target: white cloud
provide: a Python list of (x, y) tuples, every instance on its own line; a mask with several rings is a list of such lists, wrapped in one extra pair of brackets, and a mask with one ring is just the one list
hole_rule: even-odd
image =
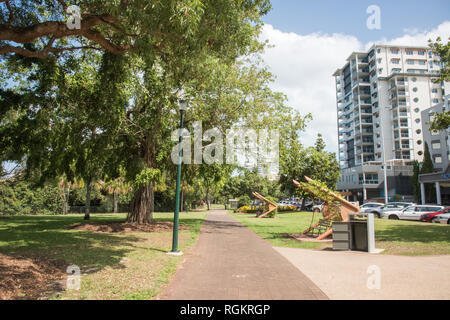
[(432, 30), (419, 31), (417, 28), (409, 28), (405, 29), (405, 35), (400, 37), (389, 40), (385, 38), (380, 39), (379, 41), (373, 42), (366, 44), (366, 49), (375, 43), (378, 44), (394, 45), (405, 46), (428, 46), (428, 39), (436, 40), (437, 37), (441, 37), (441, 39), (445, 40), (449, 38), (450, 34), (450, 21), (446, 21), (441, 24), (436, 28)]
[[(262, 39), (268, 39), (273, 48), (268, 48), (262, 56), (276, 78), (272, 89), (285, 93), (291, 106), (299, 110), (304, 114), (312, 113), (314, 120), (309, 124), (305, 133), (302, 137), (302, 142), (306, 145), (313, 145), (318, 133), (322, 133), (327, 144), (327, 150), (337, 153), (337, 121), (334, 77), (332, 75), (336, 70), (344, 65), (345, 61), (353, 51), (367, 50), (373, 43), (364, 44), (354, 36), (341, 34), (331, 34), (315, 33), (304, 35), (293, 33), (286, 33), (276, 29), (271, 25), (265, 25), (262, 34)], [(429, 38), (434, 39), (438, 36), (446, 40), (450, 34), (450, 22), (444, 22), (433, 30), (420, 32), (414, 28), (405, 29), (405, 35), (391, 40), (383, 39), (374, 43), (405, 45), (426, 46)]]
[(314, 119), (308, 126), (306, 132), (302, 137), (302, 142), (306, 145), (312, 145), (318, 133), (322, 133), (327, 144), (327, 149), (331, 151), (337, 151), (337, 139), (336, 134), (337, 124), (335, 82), (332, 75), (344, 62), (351, 52), (361, 50), (363, 46), (356, 37), (339, 34), (330, 35), (318, 33), (306, 35), (300, 35), (293, 33), (285, 33), (275, 29), (270, 25), (265, 25), (262, 36), (270, 42), (274, 47), (266, 50), (263, 58), (276, 77), (273, 89), (285, 93), (289, 100), (289, 104), (302, 112), (302, 114), (312, 113)]

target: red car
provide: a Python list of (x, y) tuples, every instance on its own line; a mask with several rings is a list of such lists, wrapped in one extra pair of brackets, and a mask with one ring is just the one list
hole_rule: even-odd
[(450, 213), (450, 207), (449, 207), (440, 211), (432, 213), (425, 214), (421, 215), (420, 220), (421, 221), (427, 222), (431, 222), (432, 219), (437, 216), (437, 215)]

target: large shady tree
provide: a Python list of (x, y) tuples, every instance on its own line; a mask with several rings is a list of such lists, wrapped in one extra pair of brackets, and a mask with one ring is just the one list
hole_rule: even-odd
[[(269, 2), (264, 0), (240, 1), (211, 0), (159, 1), (83, 1), (77, 2), (55, 1), (10, 1), (0, 1), (0, 53), (11, 74), (18, 74), (19, 90), (2, 87), (2, 114), (11, 113), (13, 106), (19, 110), (13, 120), (2, 124), (0, 140), (6, 151), (4, 158), (26, 159), (30, 171), (41, 172), (43, 177), (64, 173), (69, 176), (81, 175), (85, 180), (98, 179), (103, 175), (116, 179), (118, 168), (122, 168), (127, 180), (132, 182), (135, 193), (128, 218), (129, 222), (146, 223), (151, 222), (154, 205), (154, 187), (172, 174), (175, 166), (170, 162), (171, 133), (177, 126), (177, 104), (181, 93), (192, 102), (186, 121), (188, 128), (195, 121), (202, 121), (206, 127), (218, 127), (223, 133), (237, 123), (260, 129), (263, 124), (276, 126), (288, 108), (283, 105), (284, 97), (271, 91), (268, 85), (271, 79), (270, 73), (255, 62), (263, 45), (257, 41), (261, 25), (260, 17), (269, 10)], [(69, 4), (79, 5), (81, 16), (79, 27), (68, 26), (66, 11)], [(93, 68), (81, 67), (88, 59)]]

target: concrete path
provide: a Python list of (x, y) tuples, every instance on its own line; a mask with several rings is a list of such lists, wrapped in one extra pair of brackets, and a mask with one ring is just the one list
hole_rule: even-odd
[[(450, 256), (426, 256), (416, 257), (385, 255), (374, 255), (358, 252), (348, 252), (318, 251), (302, 249), (284, 248), (274, 248), (290, 261), (316, 284), (320, 287), (330, 299), (339, 299), (343, 300), (352, 299), (363, 299), (410, 300), (422, 299), (431, 300), (450, 300)], [(376, 290), (375, 270), (379, 270), (380, 287)], [(376, 266), (368, 270), (369, 266)], [(367, 282), (372, 289), (367, 286)]]
[(215, 211), (208, 214), (201, 231), (198, 242), (192, 255), (188, 256), (169, 287), (160, 295), (159, 299), (182, 300), (268, 300), (275, 299), (279, 300), (328, 299), (325, 294), (299, 270), (273, 248), (269, 242), (259, 237), (255, 233), (232, 218), (223, 211)]

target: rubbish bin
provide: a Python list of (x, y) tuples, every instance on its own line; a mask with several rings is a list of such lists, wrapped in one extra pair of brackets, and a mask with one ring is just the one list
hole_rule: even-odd
[(333, 222), (333, 250), (346, 251), (363, 251), (368, 252), (367, 220), (357, 220), (353, 218), (355, 217), (350, 217), (350, 222)]
[(351, 250), (352, 244), (351, 245), (352, 238), (351, 231), (352, 233), (351, 227), (349, 222), (333, 222), (332, 227), (333, 231), (332, 236), (333, 234), (333, 250), (340, 251), (347, 251)]
[(356, 251), (363, 251), (367, 252), (368, 250), (367, 226), (367, 221), (350, 221), (352, 233), (351, 231), (352, 237), (352, 242), (351, 240), (352, 245), (351, 250)]

